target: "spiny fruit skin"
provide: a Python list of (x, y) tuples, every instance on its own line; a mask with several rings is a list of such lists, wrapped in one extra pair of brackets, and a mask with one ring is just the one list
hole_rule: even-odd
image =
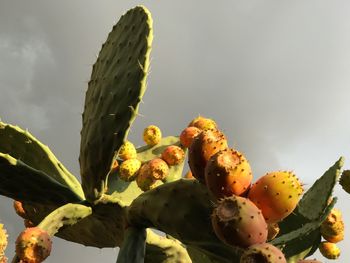
[(205, 168), (208, 161), (212, 156), (221, 150), (227, 149), (228, 147), (227, 141), (225, 135), (221, 131), (217, 130), (208, 130), (206, 131), (202, 131), (199, 135), (195, 137), (189, 149), (189, 155), (188, 160), (190, 168), (194, 177), (201, 182), (205, 184)]
[(27, 263), (39, 263), (43, 261), (50, 255), (52, 246), (52, 242), (50, 237), (47, 232), (37, 227), (31, 228), (26, 228), (18, 237), (16, 241), (16, 253), (19, 258), (23, 261)]
[(350, 194), (350, 170), (344, 170), (342, 173), (341, 177), (340, 175), (339, 183), (346, 192)]
[(121, 179), (128, 182), (128, 181), (132, 181), (136, 176), (141, 166), (141, 161), (137, 159), (128, 159), (121, 163), (120, 167), (119, 168), (119, 175)]
[(182, 145), (186, 148), (189, 148), (193, 140), (201, 131), (199, 128), (190, 126), (192, 127), (188, 127), (183, 130), (180, 135), (180, 141)]
[(169, 168), (167, 163), (163, 160), (159, 158), (155, 158), (155, 159), (150, 160), (148, 164), (148, 167), (150, 171), (150, 175), (153, 179), (158, 180), (164, 180), (169, 173)]
[(146, 144), (150, 146), (153, 146), (157, 144), (161, 141), (162, 135), (160, 128), (154, 125), (150, 125), (144, 129), (143, 135), (143, 139)]
[(7, 260), (4, 253), (8, 243), (8, 239), (7, 241), (8, 236), (6, 230), (4, 228), (3, 224), (0, 224), (0, 263), (2, 262), (6, 262)]
[(334, 243), (336, 243), (344, 239), (344, 223), (341, 212), (339, 209), (333, 208), (327, 217), (322, 223), (320, 227), (320, 231), (322, 236), (328, 241)]
[(209, 191), (213, 196), (217, 199), (227, 196), (237, 195), (241, 195), (245, 193), (249, 188), (251, 184), (252, 178), (252, 173), (251, 168), (249, 163), (243, 155), (239, 152), (232, 149), (225, 149), (214, 154), (209, 160), (205, 168), (205, 181)]
[(217, 129), (217, 125), (214, 120), (207, 118), (206, 118), (202, 116), (198, 116), (198, 117), (194, 119), (189, 123), (188, 127), (195, 127), (201, 129), (199, 130), (204, 130), (204, 131), (212, 129)]
[(324, 241), (320, 243), (319, 248), (320, 251), (322, 255), (328, 259), (337, 259), (340, 255), (340, 248), (334, 243)]
[(151, 171), (149, 167), (149, 162), (145, 163), (144, 163), (139, 170), (139, 171), (136, 178), (136, 182), (139, 188), (143, 191), (147, 191), (155, 187), (156, 183), (157, 180), (152, 177), (151, 175)]
[(281, 250), (271, 244), (267, 243), (262, 243), (264, 244), (255, 244), (251, 246), (246, 250), (243, 253), (240, 260), (240, 263), (287, 263), (286, 259), (284, 255)]
[(272, 223), (279, 222), (293, 212), (298, 203), (303, 190), (302, 186), (297, 177), (292, 172), (284, 171), (278, 171), (276, 172), (271, 172), (258, 179), (251, 187), (248, 194), (248, 198), (260, 208), (267, 222)]
[(125, 142), (121, 147), (119, 150), (118, 155), (118, 157), (122, 159), (123, 160), (132, 159), (136, 159), (137, 157), (137, 152), (135, 147), (134, 144), (129, 141), (125, 141)]
[(161, 157), (169, 166), (172, 166), (177, 165), (183, 162), (185, 157), (185, 154), (182, 148), (178, 146), (174, 145), (169, 145), (171, 146), (166, 147), (164, 151), (162, 152)]
[(267, 229), (267, 225), (260, 210), (247, 198), (236, 196), (231, 196), (220, 200), (217, 206), (213, 211), (211, 219), (214, 232), (221, 241), (229, 245), (244, 247), (248, 247), (254, 244), (262, 243), (266, 242), (268, 232)]
[(24, 219), (28, 218), (26, 217), (26, 213), (23, 207), (22, 202), (15, 200), (14, 199), (13, 206), (14, 208), (17, 215), (18, 215)]

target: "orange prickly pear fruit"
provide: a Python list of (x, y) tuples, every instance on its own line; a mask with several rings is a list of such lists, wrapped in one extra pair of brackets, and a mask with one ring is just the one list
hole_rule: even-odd
[(350, 194), (350, 170), (344, 170), (341, 176), (340, 175), (339, 183), (346, 192)]
[(184, 161), (185, 155), (184, 150), (180, 147), (175, 145), (171, 145), (167, 147), (166, 147), (164, 151), (162, 152), (161, 157), (169, 166), (173, 166), (181, 163)]
[(180, 141), (182, 145), (186, 148), (189, 148), (193, 140), (201, 131), (199, 128), (190, 126), (184, 129), (180, 135)]
[(246, 250), (243, 253), (240, 260), (240, 263), (287, 263), (287, 261), (284, 255), (280, 249), (268, 243), (265, 243), (261, 244), (255, 244), (251, 246)]
[(217, 125), (214, 120), (207, 118), (206, 118), (202, 116), (198, 116), (198, 117), (194, 119), (189, 123), (188, 127), (195, 127), (201, 129), (199, 130), (204, 130), (217, 129)]
[(150, 125), (144, 129), (143, 135), (143, 139), (147, 145), (152, 146), (156, 145), (157, 144), (161, 141), (162, 135), (160, 128), (154, 125)]
[(211, 219), (214, 232), (221, 241), (229, 245), (233, 246), (248, 247), (254, 244), (266, 242), (268, 232), (267, 229), (267, 225), (260, 210), (247, 198), (236, 196), (231, 196), (220, 200), (217, 206), (213, 211)]
[(18, 215), (24, 219), (26, 219), (26, 213), (24, 209), (21, 201), (14, 200), (13, 206), (17, 215)]
[(251, 187), (248, 194), (248, 198), (260, 208), (267, 222), (272, 223), (279, 222), (290, 214), (294, 210), (298, 203), (303, 190), (302, 186), (299, 180), (292, 172), (283, 171), (269, 173), (258, 179)]
[(211, 157), (206, 165), (205, 170), (205, 181), (209, 191), (213, 196), (217, 199), (227, 196), (237, 195), (241, 195), (245, 193), (250, 186), (252, 179), (252, 175), (251, 168), (248, 161), (246, 159), (241, 153), (232, 149), (226, 149), (216, 153)]
[(335, 243), (327, 242), (324, 241), (320, 243), (319, 248), (320, 251), (322, 255), (328, 259), (337, 259), (340, 255), (340, 249)]
[(123, 160), (132, 159), (136, 159), (137, 157), (137, 152), (135, 147), (134, 144), (129, 141), (125, 141), (124, 143), (119, 150), (118, 154), (119, 155), (117, 156)]
[(205, 183), (205, 168), (208, 161), (212, 156), (221, 150), (228, 148), (227, 141), (225, 135), (221, 131), (217, 130), (208, 130), (206, 131), (202, 131), (199, 135), (195, 137), (189, 149), (189, 157), (188, 159), (190, 168), (194, 177), (200, 181), (200, 182)]
[(162, 180), (166, 178), (166, 177), (169, 173), (169, 168), (167, 163), (163, 160), (159, 158), (157, 158), (150, 160), (148, 163), (149, 174), (151, 178), (152, 178), (155, 180)]
[(195, 179), (192, 174), (193, 173), (189, 170), (185, 175), (184, 178), (189, 179)]
[(150, 162), (146, 162), (148, 163), (144, 163), (141, 167), (136, 178), (136, 182), (139, 188), (143, 191), (147, 191), (156, 187), (161, 184), (161, 181), (154, 178), (154, 175), (151, 175)]
[(23, 261), (27, 263), (39, 263), (43, 261), (50, 255), (52, 246), (52, 242), (50, 237), (47, 232), (37, 227), (30, 228), (26, 228), (18, 237), (16, 241), (16, 253), (19, 258)]
[(342, 215), (339, 209), (333, 208), (327, 217), (322, 223), (320, 229), (321, 235), (328, 241), (334, 243), (336, 243), (344, 239), (344, 222), (342, 218)]
[(141, 161), (137, 159), (128, 159), (121, 163), (120, 167), (119, 168), (119, 175), (121, 179), (128, 182), (129, 181), (131, 181), (136, 177), (137, 173), (141, 166)]

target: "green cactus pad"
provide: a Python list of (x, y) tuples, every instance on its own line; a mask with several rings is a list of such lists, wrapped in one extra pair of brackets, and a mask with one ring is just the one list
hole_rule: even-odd
[[(185, 247), (176, 239), (170, 239), (166, 237), (160, 236), (149, 229), (147, 229), (146, 250), (145, 263), (173, 263), (177, 262), (186, 263), (191, 263), (192, 261), (187, 252)], [(202, 263), (206, 263), (202, 261), (197, 261)]]
[(333, 189), (337, 182), (341, 171), (340, 171), (343, 165), (344, 158), (340, 158), (337, 162), (324, 173), (322, 177), (317, 180), (312, 186), (303, 196), (299, 203), (298, 208), (299, 213), (310, 220), (314, 220), (318, 218), (323, 214), (325, 209), (327, 206), (328, 202), (332, 195)]
[(27, 131), (22, 130), (20, 127), (7, 124), (0, 122), (0, 152), (11, 155), (13, 158), (18, 159), (35, 169), (43, 172), (54, 179), (59, 183), (65, 185), (77, 194), (80, 198), (84, 199), (84, 194), (81, 185), (75, 176), (71, 174), (55, 156), (46, 145), (43, 144)]
[(70, 202), (79, 202), (83, 200), (78, 195), (65, 185), (60, 184), (43, 172), (30, 167), (21, 161), (15, 159), (9, 155), (0, 153), (0, 194), (16, 200), (24, 201), (39, 202), (43, 204), (64, 204)]
[(117, 262), (118, 263), (144, 263), (145, 254), (146, 240), (146, 229), (140, 228), (128, 227), (126, 231), (124, 240), (121, 247), (119, 251)]
[(128, 220), (130, 225), (134, 225), (140, 227), (153, 227), (166, 233), (172, 236), (180, 241), (188, 247), (193, 247), (210, 257), (215, 258), (220, 261), (225, 262), (225, 258), (234, 259), (241, 253), (241, 249), (228, 246), (219, 241), (212, 229), (210, 217), (213, 209), (213, 203), (205, 186), (194, 180), (189, 180), (181, 179), (174, 182), (164, 184), (142, 194), (134, 200), (128, 209)]
[(136, 117), (139, 105), (146, 88), (146, 78), (149, 70), (150, 52), (153, 38), (152, 19), (149, 11), (141, 5), (130, 10), (120, 18), (119, 22), (114, 26), (100, 52), (97, 60), (93, 67), (91, 78), (86, 94), (81, 135), (81, 144), (79, 160), (80, 164), (83, 188), (88, 200), (92, 201), (98, 198), (104, 191), (105, 182), (114, 153), (118, 150), (126, 139), (131, 125)]
[(90, 215), (91, 215), (92, 211), (91, 207), (86, 206), (78, 204), (72, 204), (70, 203), (58, 208), (52, 212), (47, 216), (44, 219), (38, 226), (40, 228), (47, 231), (50, 236), (54, 236), (59, 230), (62, 226), (73, 225), (80, 221), (82, 219)]

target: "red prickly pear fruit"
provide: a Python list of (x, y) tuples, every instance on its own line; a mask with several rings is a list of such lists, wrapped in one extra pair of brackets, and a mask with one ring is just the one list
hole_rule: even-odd
[(184, 129), (180, 135), (180, 141), (182, 145), (186, 148), (189, 148), (193, 140), (201, 131), (199, 128), (195, 127), (188, 127)]
[(185, 155), (184, 150), (180, 147), (175, 145), (171, 145), (167, 147), (166, 147), (164, 151), (162, 152), (161, 157), (169, 166), (172, 166), (177, 165), (183, 162), (185, 157)]
[(247, 198), (236, 196), (231, 196), (220, 200), (217, 206), (213, 211), (211, 219), (214, 232), (221, 241), (229, 245), (233, 246), (248, 247), (254, 244), (266, 242), (268, 232), (267, 229), (267, 225), (260, 210)]
[(344, 239), (344, 221), (343, 221), (341, 212), (339, 209), (333, 208), (327, 217), (322, 223), (320, 227), (320, 231), (322, 236), (328, 241), (333, 243), (337, 243), (342, 240)]
[(150, 171), (149, 173), (150, 177), (156, 180), (162, 180), (166, 178), (166, 177), (169, 173), (169, 168), (167, 163), (163, 160), (159, 158), (154, 158), (156, 159), (153, 159), (148, 162), (148, 166), (147, 166)]
[(322, 262), (315, 259), (303, 259), (301, 260), (300, 260), (296, 263), (322, 263)]
[(199, 135), (195, 137), (189, 149), (189, 156), (188, 160), (190, 168), (194, 177), (200, 181), (200, 182), (205, 183), (205, 168), (208, 161), (213, 155), (220, 151), (228, 148), (227, 141), (225, 135), (221, 131), (217, 130), (208, 130), (206, 131), (202, 131)]
[(18, 215), (24, 219), (26, 219), (27, 218), (26, 213), (24, 209), (21, 201), (14, 200), (13, 206), (17, 215)]
[(221, 199), (219, 198), (235, 195), (241, 195), (245, 193), (251, 185), (252, 177), (251, 167), (250, 167), (249, 163), (243, 155), (237, 151), (230, 149), (225, 149), (214, 154), (209, 160), (206, 165), (205, 170), (205, 181), (209, 191), (216, 199)]
[(191, 171), (189, 170), (184, 176), (184, 178), (189, 179), (195, 179), (193, 176)]
[(274, 239), (279, 233), (280, 232), (280, 228), (278, 224), (279, 223), (270, 223), (272, 224), (268, 224), (268, 235), (267, 240), (270, 241)]
[(260, 208), (268, 224), (269, 223), (274, 223), (280, 221), (292, 213), (298, 203), (303, 190), (302, 186), (297, 177), (291, 172), (283, 171), (269, 173), (258, 179), (258, 181), (251, 186), (248, 194), (248, 198)]
[(129, 141), (125, 141), (123, 145), (121, 147), (118, 152), (118, 157), (122, 159), (123, 160), (132, 159), (136, 159), (137, 157), (137, 152), (135, 147), (134, 144)]
[(201, 129), (199, 130), (204, 130), (217, 129), (217, 125), (214, 120), (207, 118), (206, 118), (202, 116), (198, 116), (198, 117), (194, 119), (189, 123), (188, 127), (195, 127)]
[(339, 184), (342, 186), (343, 190), (350, 194), (350, 170), (344, 170), (341, 175), (339, 180)]
[(39, 263), (43, 261), (50, 255), (52, 246), (52, 242), (50, 237), (47, 232), (37, 227), (30, 228), (26, 228), (18, 237), (16, 241), (16, 253), (19, 258), (23, 261), (27, 263)]
[(143, 139), (146, 144), (150, 146), (153, 146), (157, 144), (161, 141), (162, 135), (160, 128), (154, 125), (150, 125), (144, 129), (143, 135)]
[(287, 261), (284, 255), (280, 249), (268, 243), (265, 243), (261, 244), (255, 244), (251, 246), (246, 250), (243, 253), (240, 260), (240, 263), (287, 263)]
[(341, 252), (339, 247), (334, 243), (328, 242), (322, 241), (319, 246), (319, 250), (324, 257), (328, 259), (336, 259), (340, 256), (340, 252)]

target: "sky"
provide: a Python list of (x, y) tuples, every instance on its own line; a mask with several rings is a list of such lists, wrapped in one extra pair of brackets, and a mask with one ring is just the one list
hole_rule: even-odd
[[(313, 0), (303, 1), (241, 0), (201, 1), (187, 0), (137, 1), (49, 0), (13, 1), (0, 0), (0, 118), (5, 122), (18, 125), (27, 129), (50, 148), (69, 170), (79, 177), (78, 159), (80, 143), (81, 115), (83, 108), (84, 97), (92, 66), (101, 47), (112, 27), (129, 8), (142, 4), (150, 9), (154, 22), (154, 38), (148, 87), (140, 109), (141, 116), (134, 123), (129, 138), (137, 145), (142, 145), (142, 128), (154, 123), (162, 129), (164, 135), (178, 135), (189, 122), (199, 114), (215, 119), (228, 138), (230, 146), (243, 152), (251, 164), (255, 179), (267, 172), (281, 169), (294, 171), (308, 187), (341, 156), (346, 157), (345, 168), (350, 169), (350, 92), (350, 2), (343, 0), (335, 1)], [(83, 261), (88, 262), (116, 262), (117, 250), (89, 248), (59, 239), (54, 237), (54, 246), (51, 256), (45, 261), (50, 263)], [(10, 235), (10, 244), (7, 253), (11, 259), (14, 249), (14, 240), (23, 227), (22, 222), (12, 210), (12, 201), (0, 196), (0, 221), (4, 223)], [(350, 210), (346, 211), (350, 196), (337, 187), (334, 195), (340, 197), (336, 207), (342, 210), (345, 222), (350, 222)], [(346, 225), (345, 241), (339, 244), (343, 254), (337, 262), (348, 262), (350, 258), (350, 228)]]

